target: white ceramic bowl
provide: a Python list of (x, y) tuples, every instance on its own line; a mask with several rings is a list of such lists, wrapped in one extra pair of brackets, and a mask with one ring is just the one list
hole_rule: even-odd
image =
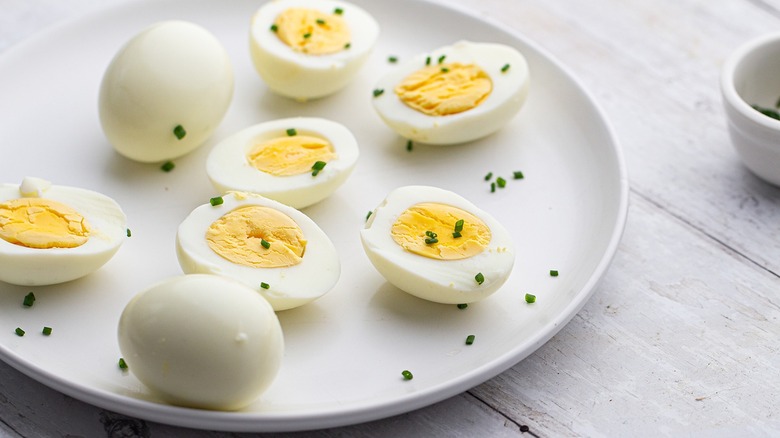
[(780, 185), (780, 121), (764, 114), (753, 108), (753, 104), (780, 112), (777, 107), (780, 97), (780, 32), (762, 36), (749, 41), (741, 46), (728, 57), (722, 69), (721, 88), (732, 142), (743, 162), (753, 173), (773, 184)]

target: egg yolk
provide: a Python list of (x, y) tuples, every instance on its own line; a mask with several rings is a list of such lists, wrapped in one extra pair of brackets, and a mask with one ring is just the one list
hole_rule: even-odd
[(418, 111), (431, 116), (444, 116), (460, 113), (475, 108), (486, 99), (492, 90), (492, 82), (488, 74), (476, 65), (463, 65), (458, 63), (430, 65), (407, 76), (395, 89), (397, 96), (408, 106)]
[(291, 176), (313, 171), (311, 166), (318, 161), (328, 162), (337, 157), (332, 146), (327, 140), (311, 136), (301, 135), (278, 137), (262, 142), (254, 146), (247, 155), (247, 159), (253, 167), (266, 173), (277, 176)]
[(83, 245), (89, 239), (90, 228), (85, 218), (72, 208), (64, 204), (49, 199), (39, 198), (19, 198), (0, 204), (0, 238), (10, 243), (30, 248), (44, 249), (57, 248), (73, 248)]
[(349, 28), (343, 18), (338, 14), (327, 14), (314, 9), (300, 8), (290, 8), (278, 15), (275, 20), (273, 29), (281, 40), (295, 51), (311, 55), (324, 55), (338, 52), (347, 48), (351, 37)]
[[(476, 216), (462, 209), (441, 203), (419, 203), (405, 210), (398, 218), (391, 228), (391, 234), (394, 241), (406, 250), (415, 254), (435, 259), (452, 260), (464, 259), (478, 254), (485, 250), (491, 239), (491, 232), (488, 226)], [(459, 238), (455, 236), (456, 223), (463, 219), (462, 229)]]
[(206, 233), (207, 244), (214, 252), (232, 263), (257, 268), (271, 268), (292, 266), (301, 262), (307, 244), (302, 231), (295, 221), (284, 213), (272, 208), (260, 206), (247, 206), (233, 210), (211, 224)]

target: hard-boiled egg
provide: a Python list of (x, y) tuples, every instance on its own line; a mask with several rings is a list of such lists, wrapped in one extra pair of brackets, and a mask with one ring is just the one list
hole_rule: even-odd
[(356, 163), (359, 153), (356, 139), (346, 127), (335, 122), (319, 118), (305, 118), (301, 117), (276, 120), (259, 124), (245, 129), (223, 140), (214, 147), (207, 160), (207, 175), (220, 192), (237, 191), (257, 193), (296, 208), (302, 208), (320, 201), (332, 194), (350, 175)]
[(220, 275), (236, 279), (262, 294), (271, 304), (275, 310), (283, 310), (303, 305), (323, 295), (332, 289), (340, 275), (340, 261), (335, 248), (326, 234), (308, 217), (296, 209), (256, 194), (231, 192), (197, 208), (179, 225), (176, 241), (178, 258), (184, 273), (204, 273)]
[(361, 233), (362, 244), (369, 259), (386, 280), (400, 289), (418, 297), (435, 302), (452, 304), (469, 303), (483, 299), (496, 291), (508, 279), (514, 264), (514, 247), (508, 231), (493, 217), (462, 197), (450, 191), (428, 186), (406, 186), (393, 190), (380, 206), (373, 211)]
[(28, 177), (20, 184), (0, 184), (0, 281), (21, 285), (44, 285), (60, 283), (76, 279), (91, 273), (102, 266), (114, 255), (126, 238), (126, 217), (118, 204), (109, 197), (96, 192), (79, 188), (54, 185), (47, 181), (37, 178)]
[(250, 49), (255, 68), (268, 87), (279, 94), (300, 100), (323, 97), (341, 89), (352, 80), (368, 57), (378, 37), (379, 27), (375, 19), (363, 9), (353, 4), (341, 1), (323, 0), (273, 0), (260, 7), (252, 18), (250, 33)]
[(521, 108), (527, 97), (529, 86), (529, 68), (524, 56), (512, 47), (499, 44), (461, 41), (452, 45), (421, 54), (404, 62), (381, 79), (376, 86), (373, 100), (374, 108), (385, 123), (403, 137), (423, 143), (441, 145), (468, 142), (488, 135), (502, 128)]
[(121, 352), (130, 372), (167, 402), (173, 404), (206, 409), (237, 410), (249, 404), (271, 385), (281, 364), (284, 347), (282, 332), (277, 316), (266, 300), (251, 289), (230, 279), (209, 275), (188, 275), (167, 279), (134, 296), (123, 311), (118, 324), (118, 339)]
[(104, 74), (100, 88), (99, 103), (100, 120), (106, 137), (119, 153), (131, 159), (143, 162), (163, 161), (185, 155), (200, 146), (215, 130), (223, 118), (231, 102), (233, 91), (233, 73), (228, 54), (216, 37), (199, 25), (182, 21), (166, 21), (152, 25), (129, 40), (114, 57)]

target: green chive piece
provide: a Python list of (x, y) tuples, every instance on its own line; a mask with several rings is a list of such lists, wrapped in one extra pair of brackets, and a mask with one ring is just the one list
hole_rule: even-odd
[(373, 91), (373, 95), (374, 97), (378, 97), (382, 95), (384, 93), (384, 89), (374, 89)]
[(462, 234), (459, 232), (453, 232), (452, 234), (453, 238), (458, 238), (462, 237)]
[(217, 206), (223, 204), (224, 201), (222, 197), (221, 196), (217, 196), (217, 197), (210, 198), (210, 204), (213, 206)]
[(425, 241), (425, 243), (431, 245), (439, 242), (437, 238), (426, 238)]
[(491, 193), (495, 192), (496, 188), (496, 184), (497, 183), (493, 182), (491, 184)]
[(535, 302), (536, 300), (536, 296), (531, 294), (526, 293), (525, 296), (525, 301), (530, 304)]
[(461, 219), (455, 222), (454, 232), (461, 232), (463, 229), (464, 225), (464, 221), (465, 220)]
[(167, 161), (161, 166), (161, 170), (166, 171), (164, 172), (169, 172), (174, 169), (175, 165), (172, 161)]
[(506, 181), (504, 178), (500, 177), (498, 177), (496, 181), (498, 187), (500, 188), (504, 188), (506, 185)]
[(513, 178), (516, 179), (523, 179), (524, 177), (524, 175), (522, 171), (517, 171), (513, 172)]
[(373, 213), (373, 211), (368, 211), (367, 216), (366, 214), (365, 220), (368, 221), (368, 220), (371, 216)]
[(425, 232), (425, 235), (432, 238), (436, 238), (438, 234), (433, 232), (429, 230)]
[(31, 307), (34, 303), (36, 299), (34, 293), (30, 292), (24, 297), (23, 304), (26, 307)]
[(310, 33), (305, 33), (303, 36), (304, 39), (308, 39), (310, 38), (312, 34)]
[(312, 169), (312, 176), (317, 176), (320, 171), (323, 170), (327, 163), (323, 161), (317, 161), (313, 164)]
[(406, 145), (406, 149), (409, 153), (410, 152), (413, 150), (413, 144), (412, 140), (408, 140)]
[(501, 68), (501, 72), (504, 73), (509, 70), (510, 66), (510, 64), (506, 64)]
[(493, 176), (493, 174), (492, 172), (488, 172), (485, 176), (484, 179), (485, 181), (489, 181)]
[(558, 270), (550, 270), (549, 273), (551, 277), (557, 277), (559, 274)]
[(468, 335), (465, 342), (466, 345), (472, 345), (474, 341), (475, 337), (475, 335)]
[(438, 64), (442, 64), (444, 61), (446, 57), (446, 55), (441, 55), (438, 59)]
[(278, 32), (278, 26), (276, 24), (272, 24), (270, 27), (270, 30), (273, 32)]
[(261, 247), (262, 245), (265, 249), (269, 249), (271, 245), (269, 242), (263, 239), (261, 239)]
[(177, 125), (173, 130), (174, 135), (176, 136), (178, 140), (182, 139), (186, 136), (186, 132), (182, 125)]
[(125, 370), (129, 369), (128, 368), (128, 366), (125, 360), (123, 360), (125, 359), (120, 357), (118, 361), (118, 365), (120, 369)]
[(127, 227), (126, 232), (127, 237), (131, 237), (132, 235), (132, 233), (130, 229), (128, 228)]
[(18, 327), (15, 330), (16, 335), (20, 337), (24, 336), (25, 335), (25, 331), (22, 329)]
[(286, 134), (289, 136), (293, 136), (297, 135), (297, 131), (295, 128), (291, 128), (286, 130)]
[(260, 287), (264, 289), (269, 289), (270, 287), (271, 286), (267, 283), (263, 282), (261, 282)]
[(442, 66), (441, 71), (442, 73), (446, 73), (449, 72), (449, 68), (443, 67)]
[(344, 47), (345, 49), (349, 49), (351, 47), (351, 43), (347, 42), (349, 43), (345, 43)]
[(47, 326), (44, 326), (42, 329), (42, 334), (46, 336), (47, 336), (51, 335), (52, 331), (52, 328)]
[(334, 9), (334, 14), (338, 15), (342, 15), (344, 11), (342, 8), (338, 7)]
[(430, 65), (431, 61), (431, 57), (427, 55), (425, 65)]
[(388, 58), (388, 62), (392, 63), (396, 63), (398, 60), (399, 59), (395, 56), (389, 56)]
[(413, 378), (413, 374), (408, 370), (403, 370), (402, 373), (401, 373), (405, 381), (406, 380), (412, 380)]
[(479, 285), (483, 284), (483, 283), (485, 279), (483, 274), (482, 273), (478, 273), (474, 278)]
[(320, 25), (325, 25), (326, 23), (327, 22), (323, 19), (318, 19), (317, 18), (316, 23)]
[(463, 310), (461, 309), (465, 309), (469, 306), (468, 305), (467, 303), (460, 303), (462, 304), (457, 304), (457, 308)]

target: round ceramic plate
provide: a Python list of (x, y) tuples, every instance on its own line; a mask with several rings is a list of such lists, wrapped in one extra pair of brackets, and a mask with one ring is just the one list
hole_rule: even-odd
[[(2, 182), (18, 183), (26, 176), (37, 176), (59, 184), (97, 190), (116, 199), (127, 214), (132, 235), (112, 260), (93, 275), (66, 284), (36, 288), (0, 285), (0, 358), (35, 379), (76, 398), (121, 413), (174, 425), (235, 431), (291, 431), (344, 425), (395, 415), (443, 400), (497, 375), (532, 353), (569, 321), (588, 299), (616, 251), (627, 213), (627, 180), (619, 146), (602, 112), (574, 78), (540, 48), (516, 32), (462, 11), (422, 0), (359, 1), (381, 23), (381, 37), (373, 55), (354, 83), (336, 95), (303, 104), (273, 95), (254, 72), (248, 51), (248, 25), (259, 1), (151, 0), (127, 3), (102, 10), (39, 35), (9, 50), (0, 60), (0, 141)], [(129, 373), (120, 371), (116, 327), (121, 310), (135, 293), (164, 278), (181, 274), (173, 246), (177, 226), (191, 210), (216, 195), (204, 172), (206, 154), (217, 141), (260, 121), (293, 116), (324, 116), (348, 126), (359, 140), (361, 155), (355, 173), (331, 198), (304, 210), (329, 234), (340, 254), (343, 272), (336, 287), (320, 300), (300, 308), (279, 313), (287, 346), (282, 369), (270, 389), (246, 409), (236, 412), (201, 411), (163, 404)], [(177, 161), (173, 172), (162, 172), (159, 165), (134, 163), (114, 153), (101, 132), (97, 112), (97, 94), (103, 72), (119, 47), (144, 27), (165, 19), (191, 20), (214, 32), (232, 57), (236, 83), (234, 99), (225, 119), (207, 145)], [(359, 233), (366, 216), (393, 188), (409, 184), (435, 185), (458, 193), (492, 214), (510, 230), (518, 252), (511, 278), (496, 294), (465, 309), (422, 301), (395, 289), (376, 272), (361, 249)], [(403, 59), (462, 39), (504, 43), (518, 48), (528, 58), (533, 82), (526, 106), (503, 130), (480, 141), (449, 147), (416, 146), (412, 150), (382, 123), (370, 105), (376, 79), (393, 67), (387, 57)], [(492, 193), (484, 177), (489, 172), (508, 179), (507, 186)], [(23, 308), (22, 298), (32, 290), (38, 299), (32, 308)], [(43, 325), (54, 328), (50, 337), (39, 334)], [(405, 382), (400, 372), (411, 370), (415, 379)], [(535, 304), (525, 303), (526, 292), (538, 296)], [(14, 335), (16, 326), (28, 331), (24, 338)], [(523, 171), (525, 179), (512, 179), (513, 171)], [(466, 336), (476, 336), (473, 346), (464, 345)], [(551, 278), (551, 268), (561, 273)]]

